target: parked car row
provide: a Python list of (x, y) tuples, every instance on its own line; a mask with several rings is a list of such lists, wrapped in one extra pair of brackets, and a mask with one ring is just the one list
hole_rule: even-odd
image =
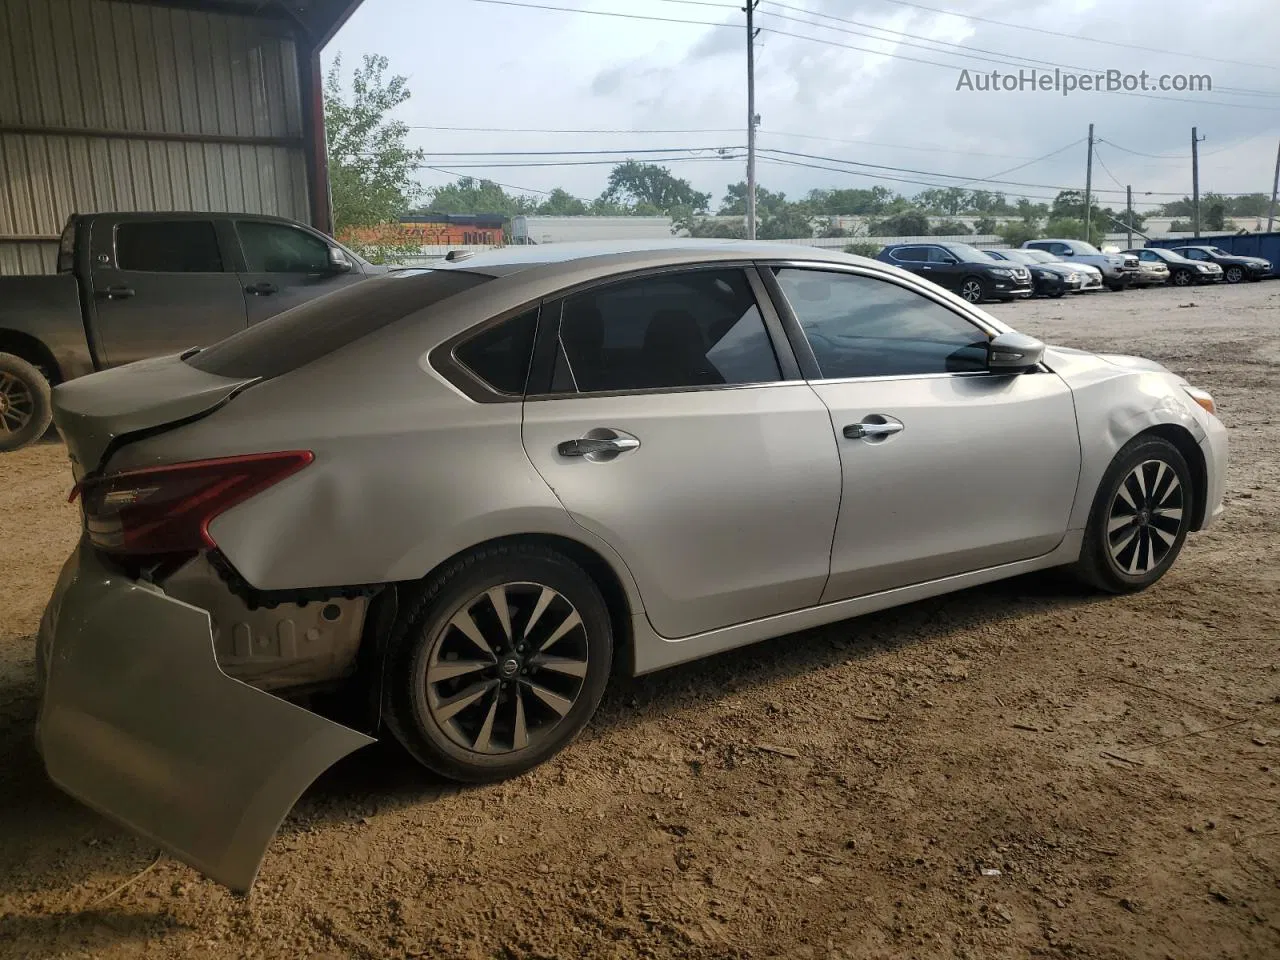
[(1235, 283), (1261, 279), (1274, 273), (1271, 262), (1263, 258), (1232, 255), (1213, 245), (1190, 245), (1173, 248), (1146, 247), (1109, 254), (1084, 241), (1069, 239), (1039, 239), (1025, 242), (1020, 249), (981, 249), (959, 242), (900, 243), (887, 245), (876, 258), (926, 278), (974, 303), (996, 300), (1005, 302), (1037, 296), (1054, 297), (1098, 290), (1104, 287), (1112, 291), (1169, 284), (1180, 286), (1220, 282)]

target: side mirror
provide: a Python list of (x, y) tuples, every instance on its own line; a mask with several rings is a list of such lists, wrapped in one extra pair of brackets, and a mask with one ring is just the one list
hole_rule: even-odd
[(1024, 334), (1011, 332), (997, 335), (988, 344), (987, 368), (990, 372), (1010, 374), (1022, 373), (1033, 369), (1042, 361), (1045, 349), (1045, 343)]
[(329, 247), (329, 265), (331, 273), (337, 274), (350, 272), (353, 268), (352, 262), (340, 248), (334, 247)]
[(1062, 251), (1061, 255), (1066, 256), (1075, 256), (1074, 252), (1071, 248), (1067, 248)]
[(960, 262), (957, 258), (950, 256), (945, 259), (944, 261), (945, 264), (950, 265), (954, 265)]

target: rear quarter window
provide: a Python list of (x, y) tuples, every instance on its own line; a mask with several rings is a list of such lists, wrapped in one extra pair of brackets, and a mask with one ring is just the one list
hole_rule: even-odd
[(189, 357), (186, 362), (200, 371), (223, 377), (268, 379), (290, 372), (350, 344), (418, 310), (439, 303), (494, 279), (488, 275), (449, 269), (403, 271), (361, 281), (285, 311), (222, 340)]

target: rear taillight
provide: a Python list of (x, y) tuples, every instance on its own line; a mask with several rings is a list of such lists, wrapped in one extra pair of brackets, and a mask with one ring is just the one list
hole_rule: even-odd
[(76, 488), (81, 498), (87, 533), (92, 544), (113, 555), (146, 556), (197, 551), (215, 546), (207, 527), (217, 515), (272, 486), (313, 461), (311, 451), (288, 451), (203, 460), (123, 472), (85, 480)]

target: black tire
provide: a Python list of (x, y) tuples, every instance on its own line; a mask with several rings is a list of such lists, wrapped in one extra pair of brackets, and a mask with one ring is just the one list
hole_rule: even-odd
[(1111, 292), (1122, 292), (1127, 289), (1128, 285), (1127, 281), (1109, 281), (1106, 283), (1107, 289)]
[(1179, 269), (1174, 271), (1170, 281), (1176, 286), (1183, 287), (1191, 285), (1194, 281), (1194, 278), (1189, 270), (1185, 269)]
[[(1179, 555), (1190, 527), (1194, 498), (1191, 472), (1182, 454), (1172, 443), (1155, 435), (1135, 437), (1117, 453), (1097, 489), (1087, 524), (1081, 555), (1072, 570), (1085, 582), (1101, 590), (1115, 594), (1142, 591), (1164, 576)], [(1112, 530), (1113, 521), (1123, 521), (1131, 509), (1120, 490), (1122, 483), (1135, 506), (1132, 523)], [(1135, 472), (1141, 465), (1143, 479), (1141, 485), (1135, 478)], [(1177, 513), (1176, 523), (1170, 510)], [(1145, 502), (1141, 490), (1147, 490)], [(1131, 530), (1133, 539), (1126, 539)]]
[(1051, 298), (1056, 299), (1063, 297), (1066, 290), (1060, 289), (1054, 292), (1048, 293), (1047, 296)]
[[(557, 753), (581, 732), (597, 708), (611, 673), (613, 640), (608, 609), (594, 581), (575, 563), (555, 551), (535, 545), (517, 544), (481, 548), (462, 557), (431, 577), (394, 632), (388, 652), (384, 679), (386, 723), (400, 743), (424, 766), (445, 778), (474, 783), (498, 781), (523, 773)], [(431, 682), (427, 671), (448, 664), (467, 665), (457, 651), (460, 644), (476, 663), (490, 658), (451, 621), (465, 613), (483, 634), (502, 639), (509, 624), (508, 649), (494, 649), (493, 665)], [(572, 619), (575, 610), (581, 622), (555, 641), (557, 652), (572, 652), (586, 664), (581, 678), (562, 676), (563, 664), (548, 674), (534, 662), (547, 662), (541, 648), (549, 638), (552, 625)], [(485, 684), (497, 684), (473, 703), (442, 720), (439, 715)], [(503, 621), (487, 592), (496, 587), (503, 592), (503, 604), (515, 601)], [(560, 715), (541, 698), (549, 692), (572, 704)], [(534, 616), (543, 588), (556, 594), (542, 614)], [(517, 748), (517, 730), (526, 730), (527, 746)], [(470, 747), (462, 743), (478, 725), (478, 735)], [(517, 659), (523, 666), (508, 673), (505, 666)], [(482, 737), (494, 753), (478, 749)], [(517, 654), (517, 633), (522, 641)]]
[(981, 303), (989, 298), (987, 284), (982, 278), (975, 276), (969, 276), (962, 280), (959, 288), (960, 296), (968, 302), (974, 304)]
[(40, 439), (48, 429), (52, 419), (51, 390), (50, 384), (40, 370), (27, 361), (13, 354), (0, 353), (0, 452), (12, 452)]
[(1233, 265), (1226, 268), (1224, 272), (1224, 276), (1227, 283), (1232, 284), (1237, 284), (1243, 282), (1246, 278), (1246, 274), (1244, 268), (1237, 265)]

